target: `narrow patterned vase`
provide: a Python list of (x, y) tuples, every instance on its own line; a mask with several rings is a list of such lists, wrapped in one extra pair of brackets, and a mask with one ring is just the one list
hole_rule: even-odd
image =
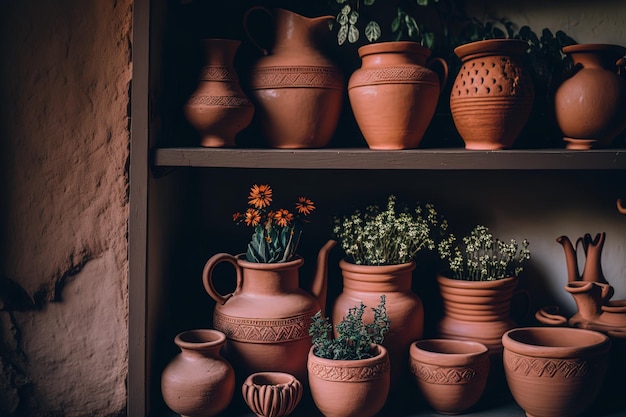
[(523, 58), (528, 47), (527, 41), (513, 39), (489, 39), (470, 43), (456, 47), (454, 52), (462, 61), (462, 67), (454, 82), (450, 97), (450, 108), (454, 123), (465, 144), (465, 149), (476, 150), (492, 150), (510, 148), (518, 137), (529, 118), (534, 100), (534, 88), (531, 76), (524, 67)]
[[(417, 148), (434, 115), (441, 90), (447, 79), (448, 69), (447, 63), (442, 58), (430, 58), (431, 50), (417, 43), (406, 41), (376, 43), (360, 47), (358, 52), (362, 60), (361, 68), (357, 69), (350, 78), (348, 88), (350, 103), (357, 123), (370, 149), (383, 149), (388, 150)], [(440, 68), (441, 76), (432, 70), (437, 64)]]
[(325, 417), (371, 417), (377, 414), (384, 406), (390, 389), (390, 365), (387, 351), (382, 345), (373, 345), (374, 354), (373, 358), (354, 360), (335, 360), (320, 358), (314, 355), (314, 347), (312, 347), (308, 355), (308, 361), (309, 385), (314, 403)]
[(230, 147), (235, 146), (235, 136), (251, 123), (254, 113), (254, 106), (241, 89), (238, 76), (233, 64), (235, 55), (241, 42), (236, 40), (224, 39), (205, 39), (201, 41), (203, 49), (204, 62), (199, 74), (197, 87), (184, 105), (184, 114), (188, 121), (199, 133), (201, 137), (200, 145), (206, 147)]
[[(328, 23), (333, 20), (334, 16), (324, 16), (313, 18), (308, 18), (280, 8), (270, 9), (262, 7), (253, 7), (246, 12), (244, 19), (244, 27), (250, 39), (264, 54), (254, 65), (250, 72), (251, 93), (256, 105), (261, 132), (269, 146), (275, 148), (322, 148), (329, 144), (338, 124), (341, 111), (344, 88), (343, 74), (333, 62), (321, 53), (319, 44), (325, 36), (330, 34)], [(248, 29), (248, 21), (250, 12), (262, 10), (274, 17), (274, 40), (271, 52), (259, 45)]]
[(303, 392), (303, 387), (301, 382), (292, 375), (286, 373), (276, 372), (259, 372), (248, 376), (242, 386), (242, 394), (245, 401), (251, 410), (259, 417), (281, 417), (289, 415), (294, 410), (301, 400)]

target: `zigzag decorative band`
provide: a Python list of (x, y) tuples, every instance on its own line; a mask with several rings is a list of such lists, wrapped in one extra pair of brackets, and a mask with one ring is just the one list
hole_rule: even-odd
[(214, 311), (214, 327), (226, 334), (227, 338), (238, 341), (268, 343), (299, 340), (310, 337), (308, 333), (308, 329), (311, 321), (312, 313), (300, 315), (283, 319), (258, 319), (240, 318), (227, 316)]
[(187, 104), (195, 104), (215, 106), (228, 107), (235, 107), (239, 108), (244, 107), (251, 107), (252, 105), (251, 101), (245, 97), (227, 96), (213, 96), (193, 95), (187, 100)]
[(378, 69), (360, 69), (358, 73), (354, 76), (350, 83), (350, 88), (367, 85), (379, 84), (398, 83), (425, 84), (434, 86), (439, 88), (439, 81), (432, 71), (413, 66), (400, 66)]
[(311, 361), (308, 362), (308, 372), (324, 380), (341, 381), (345, 382), (350, 381), (362, 381), (374, 379), (379, 377), (390, 370), (390, 364), (388, 359), (380, 361), (373, 366), (355, 367), (344, 368), (340, 367), (322, 365)]
[(436, 366), (429, 366), (422, 364), (411, 364), (411, 372), (422, 381), (429, 383), (442, 384), (465, 384), (471, 382), (482, 369), (464, 368), (443, 368)]
[(251, 88), (256, 89), (285, 88), (294, 87), (335, 89), (339, 90), (343, 89), (343, 76), (340, 70), (330, 67), (308, 66), (296, 66), (292, 67), (268, 67), (256, 69), (253, 73), (251, 81)]
[(208, 81), (232, 81), (237, 82), (239, 81), (237, 73), (233, 70), (227, 67), (221, 66), (205, 66), (201, 68), (199, 76), (199, 80)]
[(505, 357), (505, 366), (517, 373), (526, 376), (544, 378), (572, 378), (583, 377), (589, 373), (595, 366), (587, 361), (581, 361), (554, 359), (541, 359), (529, 358), (510, 352), (506, 352)]

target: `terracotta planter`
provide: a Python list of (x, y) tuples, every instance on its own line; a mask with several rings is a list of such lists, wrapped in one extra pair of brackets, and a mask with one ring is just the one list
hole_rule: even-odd
[(392, 386), (396, 385), (405, 377), (409, 376), (407, 368), (409, 347), (412, 342), (422, 338), (424, 326), (424, 310), (422, 300), (411, 290), (412, 280), (412, 272), (415, 268), (415, 262), (397, 265), (379, 266), (357, 265), (341, 260), (339, 264), (343, 277), (343, 289), (337, 298), (332, 310), (332, 318), (333, 326), (337, 325), (353, 306), (358, 306), (362, 301), (366, 306), (365, 321), (373, 321), (373, 314), (371, 309), (379, 304), (381, 294), (386, 294), (386, 309), (391, 322), (389, 331), (385, 336), (383, 344), (388, 351), (391, 364), (391, 376)]
[(379, 345), (373, 345), (375, 356), (369, 359), (353, 360), (333, 360), (320, 358), (314, 355), (312, 346), (308, 356), (309, 385), (314, 403), (325, 417), (371, 417), (375, 415), (383, 408), (389, 392), (390, 384), (390, 367), (388, 354), (386, 349)]
[(242, 394), (246, 403), (255, 414), (260, 417), (282, 417), (291, 413), (299, 403), (302, 397), (303, 389), (301, 382), (297, 380), (294, 376), (286, 373), (274, 372), (260, 372), (248, 376), (242, 386)]
[(237, 40), (221, 39), (204, 39), (201, 41), (204, 62), (199, 75), (197, 87), (184, 105), (184, 113), (187, 120), (199, 133), (201, 137), (200, 145), (206, 147), (230, 147), (235, 146), (235, 136), (251, 123), (254, 113), (254, 106), (241, 89), (238, 76), (233, 65), (235, 55), (241, 42)]
[(490, 281), (469, 281), (453, 279), (438, 274), (437, 279), (443, 302), (444, 315), (438, 324), (438, 332), (440, 337), (448, 339), (471, 340), (486, 344), (491, 354), (496, 356), (502, 353), (502, 344), (501, 340), (503, 333), (517, 326), (515, 322), (510, 316), (511, 302), (519, 278), (513, 277)]
[[(384, 149), (388, 150), (416, 148), (418, 147), (428, 126), (433, 118), (442, 87), (446, 82), (448, 71), (447, 63), (442, 58), (430, 58), (431, 51), (417, 42), (386, 42), (371, 44), (360, 47), (358, 51), (362, 61), (362, 66), (354, 72), (350, 78), (348, 86), (349, 100), (357, 123), (370, 149)], [(441, 76), (429, 68), (435, 65), (440, 67)]]
[(412, 343), (410, 349), (410, 368), (419, 389), (430, 406), (439, 413), (446, 414), (460, 414), (474, 406), (480, 399), (485, 389), (489, 373), (490, 361), (487, 347), (479, 342), (439, 339), (428, 339)]
[(626, 47), (604, 44), (580, 44), (564, 47), (562, 51), (572, 57), (575, 73), (558, 87), (555, 96), (555, 114), (557, 122), (564, 136), (568, 149), (589, 149), (595, 147), (604, 147), (610, 144), (612, 140), (626, 128), (626, 79), (618, 75), (619, 67), (626, 65), (626, 60), (622, 59), (626, 52)]
[(503, 336), (504, 352), (504, 368), (507, 381), (512, 394), (517, 403), (525, 410), (528, 416), (539, 417), (579, 416), (592, 405), (602, 386), (609, 362), (610, 341), (607, 336), (595, 331), (569, 328), (530, 327), (510, 330)]
[[(244, 18), (244, 26), (250, 39), (265, 54), (254, 65), (250, 72), (251, 93), (256, 105), (261, 132), (269, 146), (275, 148), (320, 148), (328, 145), (336, 129), (341, 111), (344, 87), (344, 75), (333, 62), (321, 53), (321, 48), (317, 46), (325, 35), (329, 35), (328, 24), (335, 17), (327, 16), (308, 18), (280, 8), (270, 10), (263, 7), (255, 7), (248, 10)], [(250, 12), (261, 10), (270, 14), (274, 20), (274, 42), (270, 52), (259, 45), (248, 29), (248, 21)]]
[(510, 148), (527, 122), (531, 112), (534, 99), (534, 88), (531, 76), (524, 67), (523, 58), (528, 46), (527, 41), (511, 39), (494, 39), (474, 42), (459, 46), (453, 51), (461, 59), (463, 65), (456, 78), (450, 95), (450, 107), (455, 126), (465, 143), (465, 148), (472, 150), (492, 150)]
[(217, 415), (228, 406), (233, 396), (235, 384), (235, 375), (232, 366), (221, 356), (220, 351), (227, 339), (222, 332), (210, 329), (204, 330), (199, 329), (183, 332), (177, 335), (174, 341), (181, 351), (164, 369), (161, 380), (161, 390), (165, 403), (175, 412), (180, 414), (184, 417), (209, 417)]

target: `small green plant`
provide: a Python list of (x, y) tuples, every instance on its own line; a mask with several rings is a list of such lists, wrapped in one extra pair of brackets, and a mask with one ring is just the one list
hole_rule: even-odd
[(412, 210), (408, 206), (398, 207), (395, 196), (390, 194), (385, 209), (376, 204), (367, 206), (364, 212), (358, 209), (349, 215), (334, 217), (333, 234), (352, 263), (364, 265), (395, 265), (413, 261), (418, 252), (424, 249), (434, 250), (439, 237), (447, 232), (447, 221), (440, 216), (432, 204), (418, 205)]
[(507, 243), (493, 237), (488, 228), (478, 224), (468, 235), (463, 237), (461, 242), (456, 244), (457, 240), (453, 233), (439, 243), (438, 249), (441, 259), (446, 259), (449, 277), (460, 280), (483, 281), (496, 280), (518, 275), (523, 269), (523, 263), (530, 259), (529, 243), (525, 238), (520, 247), (514, 239)]
[(233, 220), (238, 224), (242, 224), (255, 228), (246, 253), (246, 259), (251, 262), (262, 263), (271, 263), (288, 262), (295, 257), (302, 232), (302, 225), (305, 216), (309, 215), (315, 208), (313, 201), (300, 196), (295, 204), (295, 214), (284, 208), (273, 210), (269, 209), (273, 196), (273, 191), (269, 185), (256, 185), (251, 186), (248, 204), (252, 206), (242, 213), (238, 212), (233, 214)]
[(366, 306), (361, 302), (359, 306), (350, 308), (346, 316), (336, 326), (337, 336), (333, 338), (333, 329), (327, 317), (323, 317), (320, 310), (313, 316), (309, 331), (314, 347), (313, 353), (320, 358), (339, 360), (353, 360), (371, 358), (371, 344), (382, 344), (385, 334), (389, 331), (390, 321), (385, 307), (386, 299), (384, 293), (380, 298), (380, 302), (378, 306), (372, 309), (374, 313), (373, 323), (364, 323), (363, 318)]

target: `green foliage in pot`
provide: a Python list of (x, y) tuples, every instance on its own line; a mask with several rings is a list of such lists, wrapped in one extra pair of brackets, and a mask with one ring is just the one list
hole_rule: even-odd
[(390, 195), (384, 208), (377, 204), (369, 205), (363, 210), (357, 209), (352, 214), (335, 217), (333, 231), (334, 236), (351, 262), (360, 265), (394, 265), (411, 262), (421, 250), (434, 250), (437, 242), (447, 232), (447, 221), (440, 215), (432, 204), (428, 203), (423, 205), (418, 203), (414, 208), (410, 208), (406, 205), (399, 206), (395, 195)]
[(333, 338), (333, 330), (332, 325), (327, 317), (323, 317), (320, 310), (313, 316), (309, 330), (309, 334), (312, 338), (314, 348), (313, 352), (316, 357), (337, 360), (351, 360), (364, 359), (372, 357), (371, 344), (382, 344), (385, 335), (390, 329), (390, 320), (385, 307), (386, 299), (384, 293), (380, 298), (380, 302), (378, 306), (372, 309), (374, 316), (372, 323), (364, 323), (363, 318), (366, 306), (361, 302), (359, 306), (350, 308), (346, 316), (336, 326), (337, 336)]
[(482, 225), (477, 225), (470, 233), (458, 241), (455, 235), (451, 233), (447, 238), (442, 240), (438, 245), (438, 251), (441, 258), (446, 261), (446, 276), (459, 280), (482, 281), (496, 280), (519, 275), (523, 269), (523, 263), (530, 259), (529, 242), (525, 238), (520, 245), (513, 239), (508, 243), (493, 237), (488, 228)]

